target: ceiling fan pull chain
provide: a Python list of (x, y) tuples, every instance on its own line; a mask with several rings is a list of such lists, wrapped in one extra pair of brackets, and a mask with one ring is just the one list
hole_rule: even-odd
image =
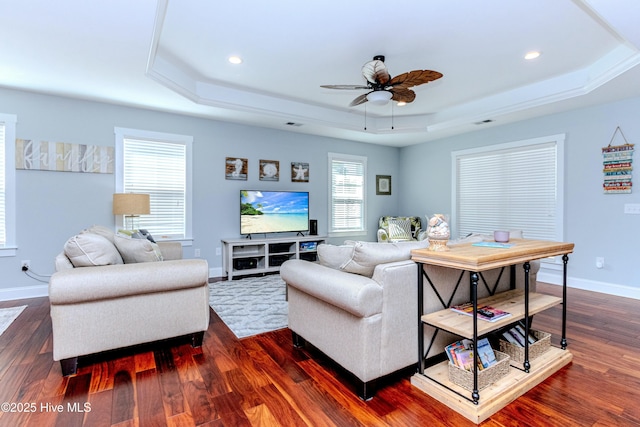
[(394, 130), (394, 105), (392, 101), (391, 106), (392, 111), (391, 114), (391, 130)]
[(364, 109), (365, 109), (364, 113), (365, 111), (364, 118), (364, 129), (366, 132), (367, 128), (367, 107), (365, 103)]

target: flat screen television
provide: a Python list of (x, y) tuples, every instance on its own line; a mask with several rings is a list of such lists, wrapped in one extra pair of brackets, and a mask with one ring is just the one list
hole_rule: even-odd
[(245, 235), (268, 233), (295, 232), (301, 233), (309, 230), (309, 193), (296, 191), (274, 191), (240, 190), (240, 233)]

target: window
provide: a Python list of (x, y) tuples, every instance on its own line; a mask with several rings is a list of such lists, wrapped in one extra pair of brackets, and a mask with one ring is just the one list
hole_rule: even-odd
[[(116, 128), (116, 191), (124, 193), (142, 193), (150, 195), (150, 215), (140, 216), (139, 228), (148, 229), (153, 236), (162, 240), (191, 240), (191, 147), (193, 138), (188, 136), (161, 133), (129, 129)], [(122, 227), (122, 216), (117, 221), (118, 227)]]
[(366, 233), (366, 204), (365, 197), (366, 191), (365, 184), (367, 157), (345, 155), (329, 153), (329, 174), (331, 178), (330, 186), (329, 215), (330, 221), (329, 232), (333, 234), (340, 233), (355, 235)]
[(15, 132), (17, 117), (14, 115), (0, 114), (0, 256), (15, 256), (16, 252), (15, 230), (16, 228), (15, 195), (15, 142), (16, 136)]
[(452, 153), (453, 189), (453, 200), (452, 222), (458, 236), (464, 236), (472, 232), (487, 233), (502, 229), (510, 230), (517, 229), (523, 230), (524, 237), (534, 239), (563, 241), (563, 184), (562, 175), (564, 135), (555, 135), (547, 137), (454, 152)]

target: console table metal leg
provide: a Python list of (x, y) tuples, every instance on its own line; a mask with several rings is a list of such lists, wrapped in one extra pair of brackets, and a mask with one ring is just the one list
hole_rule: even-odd
[(418, 351), (419, 363), (418, 368), (420, 374), (424, 374), (425, 365), (424, 342), (424, 325), (421, 319), (423, 312), (423, 297), (424, 293), (423, 284), (423, 264), (419, 263), (417, 264), (418, 270), (418, 277), (417, 304), (418, 336)]
[(524, 307), (525, 311), (524, 322), (525, 326), (524, 351), (524, 363), (523, 365), (524, 371), (528, 373), (530, 371), (529, 352), (529, 341), (528, 339), (530, 331), (529, 304), (529, 283), (530, 263), (526, 261), (523, 266), (524, 268)]
[[(474, 354), (477, 348), (478, 337), (477, 300), (477, 290), (479, 278), (479, 274), (476, 272), (470, 272), (471, 286), (471, 296), (473, 303), (473, 342)], [(474, 373), (473, 377), (474, 379), (472, 397), (474, 403), (477, 404), (479, 400), (478, 381), (478, 368), (477, 363), (474, 363)], [(475, 353), (474, 361), (477, 355)]]
[(561, 348), (565, 350), (567, 346), (566, 333), (566, 327), (567, 305), (567, 271), (568, 255), (564, 254), (562, 258), (563, 262), (563, 291), (562, 314), (562, 327)]

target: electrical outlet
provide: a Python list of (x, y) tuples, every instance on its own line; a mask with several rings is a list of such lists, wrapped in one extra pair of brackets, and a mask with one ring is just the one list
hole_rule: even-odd
[(197, 259), (198, 258), (201, 256), (201, 250), (199, 248), (195, 248), (197, 249), (194, 249), (194, 255)]
[(604, 257), (596, 257), (596, 268), (600, 269), (604, 268), (605, 262)]
[(22, 260), (21, 263), (21, 270), (25, 271), (30, 269), (30, 260)]
[(221, 249), (220, 247), (216, 247), (216, 256), (220, 256), (221, 254)]
[(634, 215), (640, 214), (640, 204), (634, 203), (628, 203), (624, 205), (624, 213), (627, 214), (636, 214)]

